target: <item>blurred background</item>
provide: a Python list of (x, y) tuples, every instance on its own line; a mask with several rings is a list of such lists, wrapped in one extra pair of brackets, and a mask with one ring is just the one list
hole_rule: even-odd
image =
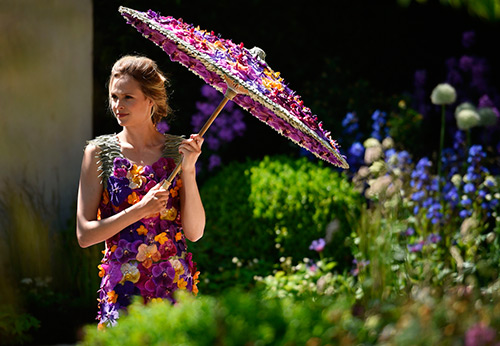
[[(349, 0), (324, 1), (283, 1), (253, 0), (242, 3), (224, 0), (210, 2), (177, 0), (82, 0), (0, 0), (0, 155), (3, 165), (0, 175), (0, 335), (3, 342), (15, 344), (42, 344), (73, 343), (82, 338), (82, 326), (94, 322), (99, 281), (98, 270), (102, 247), (80, 249), (76, 243), (74, 218), (81, 158), (86, 141), (98, 135), (121, 131), (107, 107), (107, 81), (112, 64), (125, 53), (145, 55), (157, 61), (161, 69), (170, 76), (171, 104), (176, 114), (162, 126), (171, 133), (187, 135), (196, 131), (197, 121), (207, 115), (222, 97), (204, 87), (203, 82), (182, 66), (169, 60), (165, 53), (127, 24), (118, 11), (119, 5), (146, 12), (149, 8), (163, 15), (179, 18), (251, 48), (256, 45), (266, 52), (266, 60), (303, 99), (339, 142), (344, 156), (358, 138), (346, 132), (343, 122), (347, 113), (355, 113), (360, 133), (370, 134), (374, 112), (385, 111), (399, 130), (391, 134), (401, 148), (410, 148), (414, 156), (436, 158), (440, 133), (440, 108), (431, 103), (430, 94), (438, 83), (449, 82), (456, 88), (459, 100), (478, 104), (485, 94), (493, 107), (500, 108), (500, 51), (495, 49), (500, 33), (500, 6), (497, 1)], [(227, 166), (264, 160), (267, 155), (299, 159), (307, 154), (244, 111), (228, 105), (224, 119), (209, 136), (199, 170), (200, 185), (214, 194), (221, 190), (227, 175), (216, 184), (213, 179)], [(481, 133), (472, 133), (473, 139), (498, 156), (498, 124)], [(193, 251), (204, 251), (199, 263), (210, 274), (227, 265), (207, 263), (219, 254), (207, 246), (193, 244)], [(228, 276), (214, 274), (212, 281), (204, 281), (206, 292), (216, 292), (223, 287), (231, 286), (236, 272)], [(316, 235), (323, 233), (331, 217), (320, 220)], [(222, 257), (235, 269), (235, 253)], [(272, 258), (260, 271), (273, 271)], [(235, 168), (241, 175), (231, 180), (236, 184), (246, 173)], [(448, 141), (454, 136), (450, 126), (445, 136)], [(472, 66), (464, 67), (464, 56), (470, 58)], [(453, 122), (453, 112), (448, 112), (446, 120)], [(243, 283), (252, 281), (253, 272)], [(224, 221), (232, 218), (217, 214)], [(340, 258), (348, 258), (350, 254), (339, 254)], [(274, 260), (284, 255), (278, 251)]]

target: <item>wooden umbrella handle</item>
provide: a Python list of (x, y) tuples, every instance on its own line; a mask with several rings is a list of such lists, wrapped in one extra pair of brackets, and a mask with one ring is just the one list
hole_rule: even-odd
[[(219, 104), (212, 114), (200, 130), (198, 134), (202, 137), (215, 120), (227, 103), (228, 101), (233, 99), (237, 94), (241, 94), (246, 93), (245, 89), (231, 79), (226, 76), (226, 82), (228, 87), (225, 92), (224, 97)], [(168, 178), (163, 181), (161, 185), (163, 189), (168, 189), (176, 175), (178, 174), (181, 169), (181, 163), (179, 163), (172, 172)]]

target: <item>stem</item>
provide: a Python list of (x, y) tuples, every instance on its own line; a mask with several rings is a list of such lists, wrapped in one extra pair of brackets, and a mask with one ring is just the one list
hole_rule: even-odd
[(442, 167), (442, 153), (444, 144), (445, 126), (445, 107), (446, 106), (442, 105), (441, 124), (440, 139), (440, 143), (438, 159), (438, 180), (439, 192), (440, 190), (441, 181)]

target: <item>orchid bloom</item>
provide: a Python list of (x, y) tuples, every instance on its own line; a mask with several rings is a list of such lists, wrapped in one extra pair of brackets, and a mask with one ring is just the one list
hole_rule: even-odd
[(140, 273), (138, 269), (135, 265), (128, 263), (124, 263), (121, 267), (120, 269), (123, 275), (122, 279), (119, 283), (123, 283), (126, 281), (131, 281), (132, 283), (136, 283), (138, 282), (140, 277)]
[(138, 249), (138, 253), (136, 257), (136, 259), (140, 262), (142, 262), (142, 265), (146, 268), (150, 268), (154, 260), (155, 263), (156, 262), (161, 259), (161, 255), (157, 248), (156, 244), (149, 245), (143, 244), (141, 244)]

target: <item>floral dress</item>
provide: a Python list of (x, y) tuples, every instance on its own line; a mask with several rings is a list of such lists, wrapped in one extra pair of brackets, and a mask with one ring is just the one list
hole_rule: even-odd
[[(165, 211), (141, 220), (127, 227), (106, 241), (104, 256), (99, 267), (99, 275), (102, 279), (99, 291), (98, 312), (99, 327), (115, 325), (120, 314), (131, 302), (133, 296), (141, 296), (146, 303), (152, 300), (167, 300), (173, 303), (175, 290), (186, 290), (197, 294), (198, 272), (192, 258), (192, 254), (187, 252), (186, 240), (181, 227), (179, 188), (183, 185), (180, 178), (176, 177), (170, 187), (170, 194)], [(125, 209), (138, 202), (156, 184), (170, 175), (180, 158), (178, 147), (183, 138), (165, 134), (166, 140), (165, 149), (161, 158), (152, 165), (140, 166), (132, 163), (123, 156), (118, 138), (114, 135), (100, 136), (88, 142), (100, 147), (99, 162), (99, 169), (104, 188), (101, 202), (98, 211), (97, 219), (104, 219)]]

